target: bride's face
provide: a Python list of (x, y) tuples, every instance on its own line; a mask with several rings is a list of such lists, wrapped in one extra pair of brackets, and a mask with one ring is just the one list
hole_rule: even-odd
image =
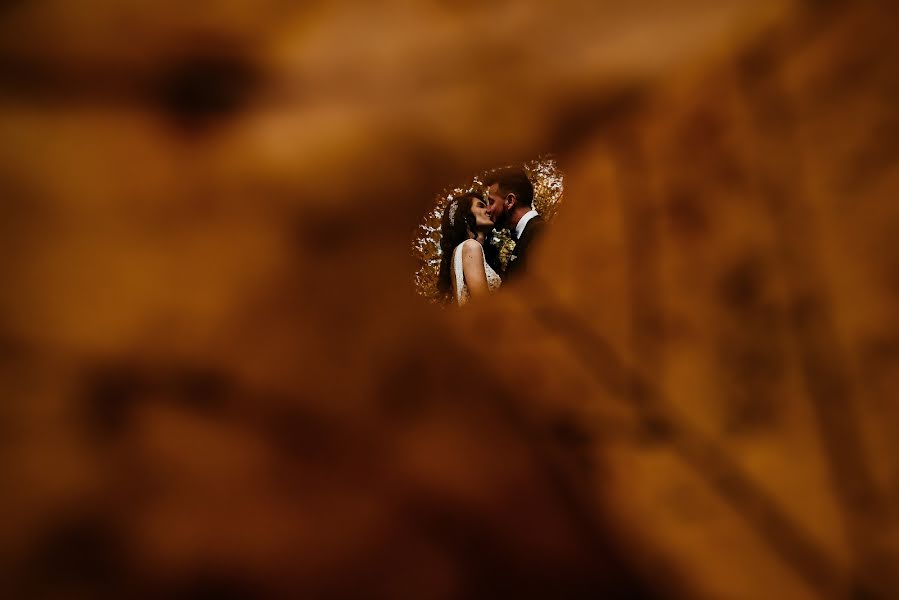
[(495, 224), (488, 211), (487, 204), (481, 200), (474, 200), (471, 207), (471, 211), (476, 221), (476, 227), (479, 229), (492, 229)]

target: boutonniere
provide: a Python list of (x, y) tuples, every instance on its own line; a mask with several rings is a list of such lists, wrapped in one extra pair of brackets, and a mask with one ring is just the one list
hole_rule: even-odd
[(498, 257), (504, 272), (510, 262), (516, 258), (512, 253), (515, 249), (516, 243), (508, 229), (494, 230), (490, 243), (498, 249)]

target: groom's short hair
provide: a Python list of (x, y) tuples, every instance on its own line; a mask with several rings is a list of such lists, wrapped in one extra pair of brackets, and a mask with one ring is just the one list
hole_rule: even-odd
[(492, 172), (486, 177), (485, 184), (487, 187), (497, 184), (499, 192), (504, 196), (509, 193), (514, 193), (518, 202), (529, 207), (532, 206), (534, 191), (533, 186), (524, 169), (515, 167), (509, 167)]

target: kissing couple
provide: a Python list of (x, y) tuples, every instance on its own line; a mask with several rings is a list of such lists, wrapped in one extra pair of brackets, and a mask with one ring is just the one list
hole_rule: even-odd
[[(441, 261), (437, 284), (442, 296), (461, 306), (488, 296), (502, 285), (520, 277), (526, 272), (530, 247), (534, 239), (541, 235), (545, 222), (533, 207), (534, 187), (523, 168), (506, 168), (489, 174), (484, 181), (486, 192), (470, 191), (452, 199), (444, 211), (441, 224)], [(493, 232), (508, 228), (515, 245), (504, 271), (497, 247), (486, 241), (494, 239)]]

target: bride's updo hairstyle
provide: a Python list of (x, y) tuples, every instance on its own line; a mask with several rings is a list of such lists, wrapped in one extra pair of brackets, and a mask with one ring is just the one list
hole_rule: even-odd
[(469, 192), (454, 198), (449, 202), (443, 214), (441, 225), (441, 239), (440, 244), (442, 257), (437, 282), (438, 291), (445, 297), (450, 298), (452, 291), (451, 275), (452, 267), (452, 257), (455, 247), (471, 237), (471, 233), (476, 230), (476, 219), (471, 209), (475, 201), (485, 199), (479, 192)]

